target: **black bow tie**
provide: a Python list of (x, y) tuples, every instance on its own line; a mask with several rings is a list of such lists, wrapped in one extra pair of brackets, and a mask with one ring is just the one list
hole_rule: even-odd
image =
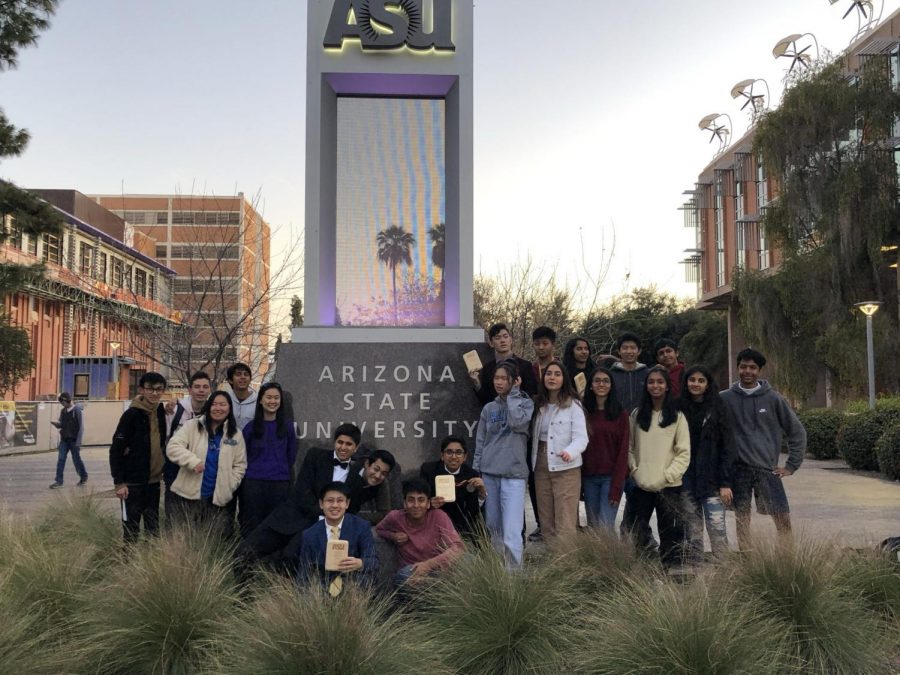
[(333, 460), (333, 464), (335, 467), (339, 466), (343, 469), (347, 469), (348, 468), (350, 463), (349, 461), (343, 462), (336, 458)]

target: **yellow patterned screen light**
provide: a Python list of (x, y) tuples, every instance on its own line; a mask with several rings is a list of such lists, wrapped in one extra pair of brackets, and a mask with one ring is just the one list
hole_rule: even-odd
[(898, 250), (898, 245), (884, 245), (880, 247), (880, 251), (883, 252), (887, 252), (894, 251)]
[(854, 307), (856, 307), (867, 316), (873, 316), (878, 310), (882, 302), (876, 301), (863, 301), (865, 302), (855, 303)]

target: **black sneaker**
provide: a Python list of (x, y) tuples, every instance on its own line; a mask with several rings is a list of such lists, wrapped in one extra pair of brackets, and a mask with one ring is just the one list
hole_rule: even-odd
[(49, 489), (55, 489), (62, 488), (64, 484), (57, 482), (53, 482), (49, 487)]
[(81, 478), (77, 484), (78, 487), (84, 486), (87, 482), (88, 481), (88, 477), (86, 476), (82, 478)]
[(537, 527), (533, 532), (528, 535), (528, 541), (533, 542), (539, 542), (543, 540), (543, 539), (540, 527)]

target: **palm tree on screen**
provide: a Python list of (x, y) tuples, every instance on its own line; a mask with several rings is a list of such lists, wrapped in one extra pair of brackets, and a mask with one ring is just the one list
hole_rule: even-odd
[(433, 264), (441, 270), (441, 278), (440, 293), (442, 297), (444, 293), (444, 277), (445, 255), (445, 223), (439, 223), (427, 231), (432, 243), (432, 251), (431, 256)]
[(415, 242), (415, 238), (413, 234), (405, 231), (401, 226), (393, 225), (386, 229), (378, 232), (376, 236), (377, 250), (377, 259), (391, 269), (395, 323), (399, 325), (399, 311), (397, 291), (396, 267), (402, 263), (412, 265), (411, 249)]

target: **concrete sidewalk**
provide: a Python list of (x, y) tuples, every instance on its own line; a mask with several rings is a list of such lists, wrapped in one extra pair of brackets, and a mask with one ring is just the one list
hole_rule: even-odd
[[(900, 482), (892, 482), (874, 473), (850, 471), (842, 461), (820, 461), (807, 459), (797, 474), (785, 479), (795, 529), (799, 534), (819, 539), (833, 538), (841, 545), (861, 548), (875, 545), (886, 537), (900, 535)], [(84, 487), (76, 487), (77, 478), (70, 459), (66, 467), (65, 486), (57, 490), (48, 490), (55, 477), (56, 452), (0, 458), (0, 506), (10, 512), (19, 515), (32, 516), (46, 505), (65, 499), (68, 495), (93, 492), (105, 498), (111, 514), (118, 513), (118, 503), (113, 494), (113, 487), (108, 468), (108, 449), (103, 446), (82, 450), (82, 456), (89, 473), (89, 483)], [(775, 535), (771, 519), (754, 513), (752, 524), (754, 532), (763, 537)], [(733, 513), (728, 513), (728, 534), (733, 546), (736, 539)], [(528, 505), (528, 533), (533, 529), (533, 518)]]

